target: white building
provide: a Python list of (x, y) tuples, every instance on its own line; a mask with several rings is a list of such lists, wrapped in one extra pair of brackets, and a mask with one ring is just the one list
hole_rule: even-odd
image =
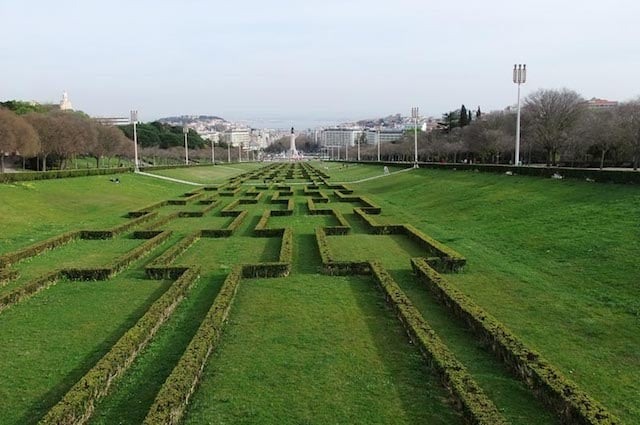
[(244, 128), (234, 128), (229, 130), (224, 133), (224, 141), (231, 144), (231, 146), (236, 147), (241, 145), (246, 147), (250, 144), (251, 140), (251, 134), (250, 129)]
[[(380, 143), (382, 144), (392, 142), (401, 139), (403, 136), (403, 130), (387, 129), (382, 129), (379, 131)], [(378, 131), (369, 129), (365, 131), (366, 143), (369, 144), (378, 144)]]
[(354, 146), (363, 131), (359, 129), (345, 128), (330, 128), (322, 131), (321, 140), (322, 146), (330, 147), (331, 146)]

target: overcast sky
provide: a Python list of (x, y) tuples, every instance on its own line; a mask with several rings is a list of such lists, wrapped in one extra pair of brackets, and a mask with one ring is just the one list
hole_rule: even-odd
[(251, 120), (270, 119), (304, 126), (316, 122), (376, 117), (399, 112), (407, 115), (415, 104), (424, 115), (437, 115), (465, 104), (468, 108), (499, 109), (516, 101), (516, 87), (510, 79), (513, 63), (527, 63), (529, 71), (523, 95), (540, 88), (572, 88), (587, 98), (598, 97), (621, 101), (640, 95), (640, 2), (630, 0), (534, 1), (375, 1), (239, 1), (133, 1), (0, 0), (0, 100), (17, 99), (58, 102), (65, 89), (75, 107), (95, 116), (126, 115), (131, 108), (138, 108), (142, 120), (185, 114), (217, 114), (226, 118)]

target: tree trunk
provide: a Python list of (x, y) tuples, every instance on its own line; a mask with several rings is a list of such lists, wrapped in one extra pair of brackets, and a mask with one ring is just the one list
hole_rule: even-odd
[(99, 156), (97, 156), (95, 157), (96, 161), (96, 167), (97, 169), (100, 168), (99, 160), (100, 160)]
[(602, 149), (601, 154), (600, 166), (600, 170), (603, 170), (604, 162), (606, 151), (605, 149)]
[(4, 159), (4, 152), (0, 151), (0, 173), (4, 173), (5, 172)]
[(44, 155), (42, 159), (42, 171), (47, 171), (46, 167), (46, 163), (47, 155)]

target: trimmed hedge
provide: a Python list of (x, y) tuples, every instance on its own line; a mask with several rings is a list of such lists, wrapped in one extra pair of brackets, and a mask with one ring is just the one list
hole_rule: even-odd
[(0, 312), (13, 305), (25, 299), (30, 297), (43, 290), (55, 284), (60, 278), (60, 271), (54, 271), (34, 279), (10, 292), (0, 295)]
[[(287, 207), (283, 210), (271, 210), (271, 215), (276, 216), (288, 216), (293, 214), (295, 204), (293, 198), (290, 198), (286, 200)], [(286, 199), (281, 199), (282, 202)]]
[(430, 237), (424, 234), (410, 224), (387, 224), (379, 225), (361, 208), (354, 208), (354, 214), (365, 222), (374, 234), (402, 234), (407, 236), (427, 252), (429, 263), (439, 271), (458, 271), (464, 267), (466, 263), (466, 259), (454, 250)]
[(92, 415), (96, 402), (106, 395), (113, 381), (126, 371), (138, 354), (149, 342), (161, 326), (170, 316), (184, 298), (186, 294), (198, 277), (198, 269), (189, 269), (175, 282), (171, 285), (159, 299), (155, 301), (138, 322), (123, 335), (112, 347), (65, 395), (45, 416), (39, 423), (43, 425), (80, 424), (87, 422)]
[(405, 328), (411, 340), (419, 349), (431, 367), (437, 371), (443, 381), (445, 386), (455, 398), (461, 408), (463, 414), (469, 423), (475, 424), (498, 425), (507, 423), (494, 404), (483, 391), (463, 365), (446, 346), (385, 269), (377, 262), (370, 262), (370, 268), (374, 279), (384, 293), (387, 301), (391, 304), (399, 319)]
[(117, 168), (82, 169), (66, 170), (56, 170), (41, 172), (29, 172), (7, 173), (0, 173), (0, 183), (9, 183), (25, 181), (54, 179), (74, 177), (79, 177), (101, 175), (121, 174), (128, 173), (133, 171), (131, 167), (119, 167)]
[(144, 215), (153, 210), (158, 209), (169, 204), (167, 199), (162, 201), (154, 203), (135, 211), (128, 212), (127, 216), (130, 218), (137, 217)]
[(151, 220), (153, 218), (157, 217), (158, 213), (156, 211), (152, 212), (146, 212), (129, 221), (105, 230), (80, 230), (80, 239), (91, 240), (97, 240), (110, 239), (129, 230), (134, 227)]
[(188, 235), (155, 259), (153, 262), (146, 267), (147, 276), (150, 276), (150, 269), (153, 269), (166, 266), (170, 264), (181, 254), (194, 244), (200, 237), (200, 232), (195, 232)]
[(240, 204), (240, 200), (236, 199), (227, 205), (220, 211), (220, 215), (223, 216), (238, 216), (238, 211), (234, 209)]
[(177, 212), (173, 212), (175, 213), (168, 214), (167, 216), (161, 217), (159, 219), (148, 225), (147, 230), (156, 229), (161, 226), (179, 217), (179, 213)]
[(211, 353), (221, 337), (223, 328), (242, 277), (242, 266), (235, 266), (225, 280), (210, 309), (184, 353), (156, 396), (155, 400), (143, 422), (144, 425), (170, 425), (179, 423), (192, 395), (196, 389), (204, 368)]
[(17, 270), (1, 269), (0, 270), (0, 287), (5, 285), (9, 281), (17, 279), (19, 277), (19, 273)]
[(45, 240), (16, 251), (5, 254), (0, 257), (0, 269), (6, 268), (24, 259), (36, 256), (48, 250), (56, 248), (78, 239), (80, 236), (80, 232), (76, 231), (71, 231)]
[(485, 311), (464, 294), (453, 287), (424, 260), (415, 258), (410, 261), (414, 271), (421, 280), (441, 303), (447, 307), (452, 314), (461, 319), (473, 329), (477, 337), (492, 350), (514, 375), (528, 385), (536, 396), (556, 413), (564, 424), (612, 425), (621, 423), (599, 403), (581, 390), (576, 384), (569, 380), (536, 352), (530, 349), (501, 323)]
[(322, 260), (323, 272), (329, 275), (367, 275), (371, 273), (370, 267), (368, 262), (343, 262), (335, 261), (333, 260), (326, 236), (325, 228), (318, 227), (320, 228), (316, 228), (316, 239), (320, 255)]

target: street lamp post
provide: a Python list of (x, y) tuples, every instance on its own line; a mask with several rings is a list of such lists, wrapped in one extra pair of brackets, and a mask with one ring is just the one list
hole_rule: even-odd
[(215, 151), (214, 147), (215, 143), (215, 136), (212, 136), (211, 141), (211, 151), (212, 165), (215, 165)]
[(379, 163), (381, 159), (380, 156), (380, 126), (378, 126), (377, 129), (377, 135), (376, 133), (377, 139), (377, 160)]
[(241, 142), (238, 146), (238, 150), (239, 154), (238, 162), (242, 162), (242, 144)]
[(358, 137), (357, 150), (357, 158), (358, 162), (359, 162), (361, 158), (360, 155), (360, 149), (361, 135), (365, 133), (360, 133), (362, 134)]
[(418, 158), (417, 137), (417, 125), (418, 121), (419, 109), (418, 107), (413, 107), (411, 113), (412, 113), (412, 117), (414, 120), (414, 148), (415, 152), (414, 159), (414, 168), (418, 168)]
[(513, 82), (516, 83), (518, 87), (517, 92), (517, 111), (516, 134), (515, 152), (514, 161), (514, 165), (517, 166), (521, 165), (520, 158), (520, 119), (521, 115), (520, 94), (520, 85), (526, 83), (526, 64), (514, 64), (513, 73)]
[(230, 142), (227, 143), (228, 157), (228, 163), (231, 163), (231, 146)]
[(137, 129), (136, 127), (138, 119), (138, 110), (130, 110), (130, 120), (133, 124), (134, 156), (134, 170), (136, 173), (139, 172), (138, 148), (137, 145)]
[(187, 126), (186, 125), (184, 126), (183, 127), (184, 140), (185, 152), (185, 165), (189, 165), (188, 150), (188, 134), (189, 130)]

